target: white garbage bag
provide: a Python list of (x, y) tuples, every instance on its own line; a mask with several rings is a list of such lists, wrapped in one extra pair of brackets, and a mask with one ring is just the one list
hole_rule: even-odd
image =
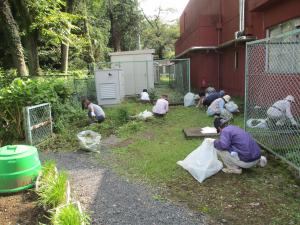
[(83, 150), (87, 150), (88, 151), (100, 153), (100, 148), (101, 136), (99, 133), (89, 130), (85, 130), (87, 131), (83, 131), (77, 134), (77, 137), (79, 141), (80, 145)]
[(214, 139), (209, 138), (205, 138), (201, 145), (187, 156), (183, 161), (178, 161), (177, 164), (181, 166), (185, 169), (197, 180), (201, 183), (207, 178), (215, 174), (220, 171), (223, 167), (223, 166), (222, 162), (218, 160), (217, 155), (217, 151), (214, 147), (213, 143)]
[(145, 110), (144, 112), (139, 113), (137, 117), (142, 120), (147, 120), (145, 119), (149, 118), (153, 116), (153, 113), (149, 111)]
[(225, 104), (225, 107), (229, 112), (234, 113), (240, 111), (238, 109), (238, 105), (234, 102), (233, 101), (229, 101), (229, 102)]
[(248, 119), (246, 123), (249, 128), (256, 128), (267, 129), (268, 127), (267, 120), (265, 119)]
[(184, 96), (184, 106), (186, 107), (193, 106), (195, 103), (195, 95), (193, 93), (189, 92)]

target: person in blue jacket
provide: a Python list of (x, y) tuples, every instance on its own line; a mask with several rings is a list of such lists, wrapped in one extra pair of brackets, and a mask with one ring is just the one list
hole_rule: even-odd
[(223, 162), (226, 167), (222, 171), (228, 173), (242, 174), (242, 168), (247, 169), (257, 165), (257, 164), (263, 167), (267, 164), (267, 159), (263, 156), (261, 156), (261, 149), (251, 135), (240, 128), (236, 126), (231, 125), (227, 125), (227, 121), (219, 117), (214, 120), (214, 125), (220, 135), (219, 139), (214, 141), (214, 147), (218, 150), (217, 153)]

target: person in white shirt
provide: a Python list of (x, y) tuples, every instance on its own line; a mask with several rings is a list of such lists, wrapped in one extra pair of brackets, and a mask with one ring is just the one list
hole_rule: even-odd
[(294, 98), (292, 95), (288, 95), (285, 99), (275, 102), (267, 111), (268, 121), (274, 124), (276, 124), (276, 126), (281, 126), (285, 125), (287, 121), (290, 121), (293, 126), (298, 126), (298, 124), (293, 117), (292, 113), (291, 112), (291, 104), (295, 102)]
[(150, 102), (150, 98), (148, 93), (147, 90), (148, 89), (143, 89), (143, 91), (141, 93), (140, 98), (141, 102), (145, 102), (146, 103)]
[(82, 108), (84, 109), (88, 109), (88, 116), (90, 119), (90, 123), (96, 122), (100, 123), (104, 121), (105, 119), (105, 113), (101, 107), (100, 106), (93, 103), (87, 99), (83, 99), (85, 100), (82, 100)]
[(158, 99), (155, 105), (152, 110), (152, 111), (156, 117), (157, 116), (162, 117), (167, 114), (167, 113), (169, 109), (169, 103), (167, 99), (168, 99), (168, 96), (166, 95), (162, 95), (160, 99)]

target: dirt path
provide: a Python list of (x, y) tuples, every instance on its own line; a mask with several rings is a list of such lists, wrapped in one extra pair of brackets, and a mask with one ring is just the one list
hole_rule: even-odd
[(183, 207), (179, 206), (167, 201), (158, 201), (153, 198), (153, 193), (143, 186), (139, 184), (134, 184), (118, 176), (108, 169), (103, 167), (92, 158), (96, 157), (92, 154), (82, 153), (43, 153), (39, 155), (42, 160), (51, 159), (55, 159), (59, 169), (66, 169), (70, 175), (72, 190), (83, 205), (84, 208), (91, 212), (92, 218), (92, 224), (111, 225), (111, 224), (134, 225), (156, 225), (160, 224), (185, 225), (196, 225), (207, 224), (206, 219), (203, 215), (194, 213)]

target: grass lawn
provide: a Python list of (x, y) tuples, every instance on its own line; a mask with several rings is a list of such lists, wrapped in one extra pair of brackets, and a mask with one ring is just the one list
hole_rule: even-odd
[[(113, 156), (110, 161), (117, 172), (124, 175), (147, 182), (155, 187), (160, 187), (162, 191), (153, 197), (161, 199), (166, 198), (186, 203), (190, 208), (210, 215), (218, 221), (225, 221), (229, 224), (300, 224), (300, 197), (299, 188), (287, 167), (270, 156), (267, 168), (256, 168), (246, 171), (241, 175), (229, 175), (221, 172), (200, 184), (188, 173), (175, 163), (183, 159), (200, 144), (202, 140), (185, 140), (181, 129), (188, 127), (212, 125), (213, 119), (206, 116), (204, 111), (194, 108), (185, 108), (181, 106), (171, 107), (169, 115), (164, 119), (155, 119), (141, 124), (140, 130), (133, 135), (129, 129), (124, 129), (118, 133), (120, 137), (131, 139), (128, 146), (113, 149)], [(123, 104), (131, 111), (141, 110), (145, 108), (151, 109), (151, 106), (147, 106), (136, 103), (128, 103)], [(236, 117), (233, 124), (242, 126), (244, 118), (240, 115)]]
[[(206, 116), (205, 111), (194, 107), (188, 109), (181, 106), (172, 106), (166, 118), (154, 118), (148, 121), (121, 121), (127, 114), (134, 115), (146, 109), (151, 110), (153, 106), (138, 103), (133, 100), (129, 100), (113, 108), (106, 108), (107, 120), (102, 124), (98, 124), (86, 127), (80, 122), (78, 126), (44, 145), (56, 150), (78, 149), (78, 144), (76, 138), (76, 134), (79, 130), (90, 129), (97, 131), (105, 138), (113, 133), (124, 139), (127, 144), (113, 148), (109, 159), (101, 160), (108, 164), (117, 172), (129, 178), (143, 181), (160, 190), (152, 197), (158, 200), (170, 199), (178, 202), (182, 202), (192, 209), (209, 215), (218, 222), (222, 221), (228, 224), (254, 225), (279, 224), (300, 224), (300, 196), (299, 187), (287, 166), (268, 155), (269, 162), (267, 168), (255, 168), (245, 171), (240, 175), (231, 175), (221, 172), (199, 184), (189, 173), (176, 164), (177, 160), (182, 160), (203, 141), (198, 139), (186, 140), (182, 132), (183, 128), (192, 127), (211, 126), (213, 119)], [(243, 127), (243, 114), (235, 117), (233, 124)], [(162, 88), (156, 91), (170, 94), (167, 89)]]

